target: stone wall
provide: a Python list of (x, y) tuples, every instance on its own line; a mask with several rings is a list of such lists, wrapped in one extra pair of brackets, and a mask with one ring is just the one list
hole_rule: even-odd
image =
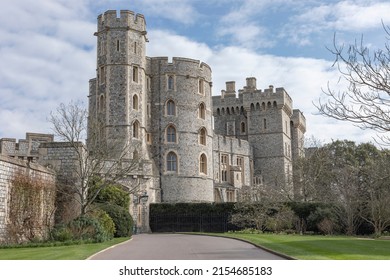
[[(49, 185), (54, 187), (56, 179), (55, 174), (52, 170), (44, 167), (36, 163), (29, 163), (25, 161), (18, 159), (11, 158), (6, 156), (0, 155), (0, 241), (7, 239), (6, 233), (6, 229), (8, 217), (9, 209), (9, 193), (11, 181), (16, 174), (22, 174), (45, 181)], [(54, 197), (50, 205), (43, 206), (42, 209), (54, 209)]]

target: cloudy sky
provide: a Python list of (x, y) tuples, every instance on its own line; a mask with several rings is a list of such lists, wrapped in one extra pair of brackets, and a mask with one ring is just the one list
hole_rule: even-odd
[(146, 18), (149, 42), (147, 46), (147, 56), (177, 56), (198, 59), (210, 65), (213, 71), (213, 94), (217, 95), (225, 86), (226, 81), (236, 80), (236, 89), (244, 87), (245, 77), (257, 77), (257, 87), (262, 89), (272, 85), (285, 88), (294, 101), (294, 107), (299, 109), (305, 114), (307, 122), (307, 136), (326, 142), (337, 139), (347, 139), (359, 142), (373, 141), (374, 132), (361, 130), (347, 123), (335, 121), (319, 115), (313, 103), (323, 96), (322, 89), (326, 89), (328, 81), (334, 88), (340, 87), (339, 74), (332, 64), (334, 59), (327, 48), (332, 46), (334, 33), (340, 43), (350, 44), (363, 35), (365, 43), (372, 48), (382, 48), (386, 42), (381, 21), (390, 26), (390, 2), (386, 0), (204, 0), (15, 0), (2, 3), (0, 16), (0, 138), (24, 138), (26, 132), (52, 133), (46, 117), (62, 102), (67, 103), (73, 100), (80, 100), (87, 104), (88, 80), (95, 76), (96, 60), (96, 37), (92, 36), (96, 29), (96, 17), (107, 10), (127, 9), (143, 14)]

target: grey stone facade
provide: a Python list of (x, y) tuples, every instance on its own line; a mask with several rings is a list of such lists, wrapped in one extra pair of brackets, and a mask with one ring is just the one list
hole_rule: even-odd
[(141, 193), (147, 193), (151, 202), (208, 202), (237, 201), (240, 189), (258, 184), (275, 184), (276, 176), (279, 184), (291, 184), (293, 159), (303, 154), (303, 138), (306, 128), (305, 119), (301, 111), (293, 109), (291, 98), (283, 88), (270, 88), (263, 91), (256, 88), (256, 78), (247, 78), (247, 85), (236, 93), (235, 82), (227, 82), (227, 88), (218, 96), (212, 96), (212, 78), (210, 66), (197, 60), (175, 57), (170, 61), (165, 57), (146, 57), (145, 52), (148, 41), (144, 16), (128, 11), (108, 11), (98, 17), (97, 32), (97, 77), (90, 80), (89, 101), (89, 130), (91, 135), (94, 123), (104, 124), (100, 132), (100, 140), (109, 142), (120, 139), (121, 143), (117, 145), (119, 151), (129, 146), (129, 158), (136, 158), (148, 163), (151, 168), (147, 174), (143, 171), (135, 172), (134, 176), (141, 180)]

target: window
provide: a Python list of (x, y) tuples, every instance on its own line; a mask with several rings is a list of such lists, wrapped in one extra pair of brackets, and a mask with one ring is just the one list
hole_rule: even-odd
[(148, 77), (146, 78), (147, 84), (147, 90), (150, 90), (151, 88), (151, 84), (150, 77)]
[(242, 122), (241, 125), (241, 133), (246, 133), (246, 126), (245, 122)]
[(200, 94), (204, 95), (204, 80), (200, 79), (199, 80), (199, 85), (198, 89)]
[(166, 107), (167, 109), (166, 113), (168, 116), (172, 116), (176, 115), (176, 111), (175, 102), (172, 100), (168, 100)]
[(134, 42), (133, 48), (134, 46), (133, 50), (135, 55), (137, 52), (137, 42)]
[(222, 177), (223, 178), (221, 178), (223, 182), (227, 182), (228, 181), (227, 178), (227, 170), (223, 170), (221, 171)]
[(198, 116), (199, 118), (204, 119), (205, 119), (205, 114), (206, 114), (205, 110), (205, 106), (204, 103), (202, 103), (199, 105)]
[(267, 128), (267, 121), (265, 118), (263, 121), (263, 127), (265, 131)]
[(103, 66), (99, 68), (99, 80), (100, 84), (104, 84), (105, 82), (105, 77), (106, 79), (105, 74), (105, 69)]
[(206, 145), (206, 137), (207, 135), (206, 130), (205, 128), (201, 128), (199, 132), (199, 143), (202, 145)]
[(139, 83), (138, 82), (138, 68), (137, 66), (133, 66), (133, 82)]
[(99, 106), (99, 111), (102, 111), (100, 112), (104, 111), (105, 105), (105, 100), (103, 95), (101, 95), (100, 98), (99, 104), (98, 108)]
[(151, 134), (152, 133), (148, 133), (146, 134), (147, 138), (147, 143), (150, 144), (152, 143)]
[(174, 76), (170, 75), (168, 77), (168, 90), (174, 90)]
[(175, 143), (176, 141), (176, 130), (174, 126), (172, 125), (171, 125), (167, 127), (166, 132), (166, 137), (168, 138), (166, 138), (168, 143)]
[(166, 159), (167, 171), (177, 171), (177, 155), (173, 152), (169, 152)]
[(221, 155), (221, 163), (224, 164), (228, 164), (228, 155)]
[(234, 202), (235, 200), (235, 192), (233, 191), (226, 191), (227, 201), (228, 202)]
[(135, 95), (133, 97), (133, 108), (134, 110), (138, 110), (138, 106), (139, 108), (138, 103), (138, 97), (139, 96)]
[(200, 159), (200, 172), (204, 174), (207, 174), (207, 158), (205, 154), (201, 154)]
[(119, 53), (120, 47), (120, 42), (121, 41), (117, 40), (116, 48)]
[(138, 140), (139, 136), (139, 123), (140, 122), (136, 121), (133, 123), (133, 138), (137, 138)]

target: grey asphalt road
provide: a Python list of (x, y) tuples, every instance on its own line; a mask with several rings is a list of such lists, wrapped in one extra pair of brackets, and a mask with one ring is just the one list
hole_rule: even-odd
[(133, 236), (132, 240), (118, 245), (103, 251), (91, 257), (92, 260), (283, 260), (284, 258), (266, 251), (258, 248), (248, 243), (232, 239), (198, 235), (176, 234), (142, 234)]

